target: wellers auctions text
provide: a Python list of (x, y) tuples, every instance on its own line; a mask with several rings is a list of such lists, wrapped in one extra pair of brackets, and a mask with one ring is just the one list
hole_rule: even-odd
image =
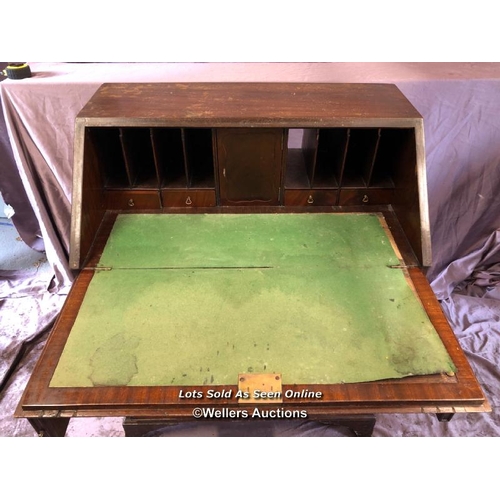
[(291, 418), (295, 419), (300, 418), (308, 418), (307, 410), (288, 410), (283, 408), (273, 409), (254, 408), (253, 411), (227, 408), (218, 409), (212, 408), (197, 408), (193, 410), (193, 416), (196, 418), (228, 418), (232, 419), (241, 418), (257, 418), (270, 419)]

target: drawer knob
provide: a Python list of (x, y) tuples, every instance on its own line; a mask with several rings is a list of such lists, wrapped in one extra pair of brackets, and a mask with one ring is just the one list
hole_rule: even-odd
[(308, 205), (309, 204), (313, 204), (314, 203), (314, 199), (313, 199), (312, 195), (310, 195), (307, 200)]
[(190, 197), (188, 196), (185, 202), (186, 205), (191, 205), (192, 203), (192, 201)]
[(133, 207), (134, 205), (134, 201), (133, 199), (129, 199), (128, 202), (128, 206)]
[(362, 199), (363, 204), (364, 203), (368, 203), (369, 199), (368, 195), (365, 194)]

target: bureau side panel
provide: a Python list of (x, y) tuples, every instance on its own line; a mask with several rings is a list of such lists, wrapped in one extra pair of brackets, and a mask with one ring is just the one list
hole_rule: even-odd
[(75, 145), (73, 179), (71, 232), (70, 247), (70, 268), (79, 270), (83, 265), (105, 213), (102, 179), (96, 152), (90, 139), (88, 130), (82, 122), (77, 119), (75, 134)]
[(400, 153), (400, 165), (394, 175), (394, 180), (396, 188), (396, 194), (393, 207), (405, 234), (409, 241), (422, 267), (430, 267), (432, 258), (431, 253), (430, 229), (426, 177), (425, 152), (423, 140), (423, 125), (421, 120), (412, 131), (411, 138), (403, 144)]

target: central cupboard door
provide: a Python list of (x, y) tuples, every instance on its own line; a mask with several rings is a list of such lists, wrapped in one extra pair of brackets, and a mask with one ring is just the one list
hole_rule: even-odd
[(246, 204), (279, 205), (281, 201), (281, 176), (283, 157), (284, 129), (234, 129), (217, 129), (216, 135), (220, 190), (220, 200), (222, 205)]

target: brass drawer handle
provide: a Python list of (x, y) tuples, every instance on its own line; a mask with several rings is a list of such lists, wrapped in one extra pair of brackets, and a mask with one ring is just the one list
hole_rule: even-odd
[(192, 203), (192, 201), (190, 197), (188, 196), (185, 202), (186, 205), (191, 205)]
[(134, 205), (134, 201), (133, 199), (129, 199), (128, 201), (128, 205), (129, 207), (133, 207)]
[(314, 203), (314, 199), (313, 199), (312, 195), (310, 195), (307, 200), (308, 205), (309, 204), (313, 204)]
[(365, 194), (362, 199), (363, 204), (364, 203), (366, 203), (370, 200), (369, 199), (368, 195)]

